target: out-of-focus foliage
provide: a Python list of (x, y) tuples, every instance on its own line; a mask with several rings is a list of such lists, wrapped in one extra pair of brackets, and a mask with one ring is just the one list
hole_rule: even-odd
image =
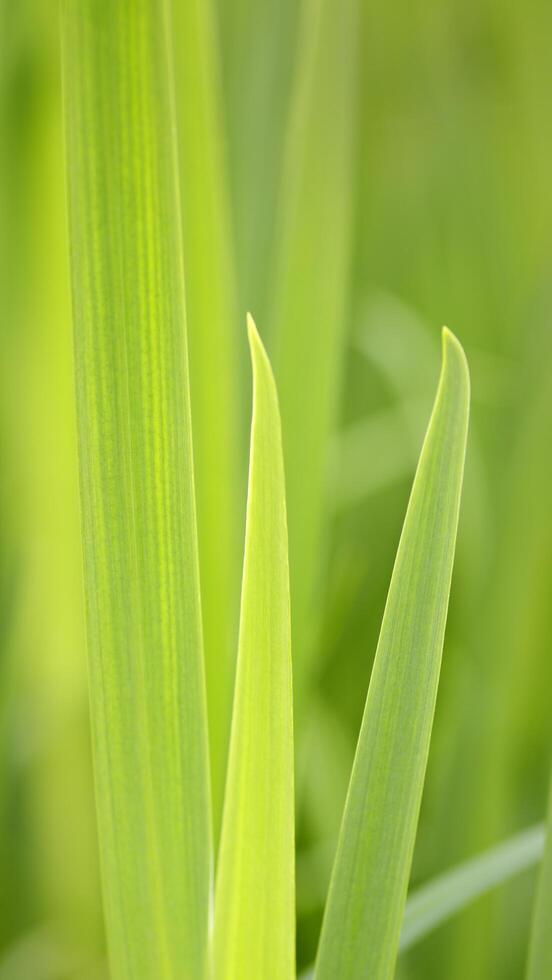
[(530, 946), (527, 972), (528, 980), (542, 980), (549, 975), (552, 969), (552, 940), (549, 929), (552, 906), (552, 804), (549, 799), (548, 818), (546, 828), (546, 838), (543, 861), (539, 876), (532, 922)]
[[(440, 326), (446, 322), (462, 339), (472, 371), (472, 415), (462, 516), (437, 710), (412, 876), (413, 887), (544, 817), (552, 739), (550, 637), (552, 625), (552, 462), (552, 187), (552, 61), (550, 57), (552, 10), (546, 0), (360, 3), (354, 50), (338, 42), (319, 86), (327, 101), (296, 91), (313, 16), (339, 19), (347, 5), (335, 0), (210, 0), (221, 131), (214, 157), (230, 207), (229, 236), (237, 282), (234, 344), (240, 388), (250, 383), (244, 324), (246, 308), (254, 310), (261, 331), (271, 320), (285, 191), (291, 182), (285, 166), (299, 105), (328, 157), (311, 154), (301, 180), (304, 223), (309, 221), (309, 201), (324, 201), (327, 175), (345, 148), (334, 140), (347, 122), (336, 114), (334, 82), (356, 60), (354, 138), (348, 184), (351, 220), (333, 385), (339, 392), (338, 416), (327, 447), (327, 477), (316, 481), (321, 499), (312, 501), (320, 528), (312, 563), (313, 599), (303, 633), (313, 638), (302, 715), (296, 732), (298, 964), (312, 963), (370, 671), (397, 543), (437, 372)], [(61, 116), (58, 0), (0, 0), (0, 876), (0, 977), (63, 980), (102, 976), (103, 952), (91, 779), (83, 631)], [(398, 975), (406, 980), (518, 978), (527, 959), (535, 873), (528, 871), (475, 903), (399, 959)], [(241, 539), (247, 421), (242, 410), (235, 454), (239, 485), (228, 519)], [(342, 261), (342, 242), (328, 221), (324, 254)], [(180, 30), (174, 31), (175, 58), (184, 58)], [(265, 333), (277, 361), (277, 336)], [(312, 391), (305, 386), (296, 398), (308, 400)]]

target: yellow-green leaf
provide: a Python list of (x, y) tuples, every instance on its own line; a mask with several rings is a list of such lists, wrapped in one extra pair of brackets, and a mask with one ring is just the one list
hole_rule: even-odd
[(316, 980), (361, 980), (386, 980), (394, 974), (436, 699), (456, 539), (469, 414), (469, 374), (463, 349), (447, 329), (443, 333), (443, 366), (434, 407), (418, 465), (393, 572), (356, 753), (325, 912), (316, 967)]
[(216, 891), (214, 948), (216, 980), (290, 980), (295, 974), (294, 817), (293, 734), (289, 583), (285, 497), (280, 421), (276, 389), (270, 365), (252, 320), (248, 321), (254, 384), (249, 479), (239, 644), (229, 763)]
[(205, 971), (211, 858), (207, 745), (180, 222), (168, 38), (168, 6), (153, 0), (65, 0), (63, 8), (64, 83), (85, 583), (96, 787), (105, 910), (112, 980), (200, 980)]

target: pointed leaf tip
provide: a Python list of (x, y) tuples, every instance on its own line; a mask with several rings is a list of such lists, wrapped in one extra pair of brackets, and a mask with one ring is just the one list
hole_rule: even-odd
[(255, 390), (258, 372), (262, 371), (271, 392), (271, 396), (278, 405), (278, 399), (276, 385), (271, 363), (268, 355), (252, 315), (247, 313), (247, 325), (248, 339), (252, 364), (254, 390)]
[(443, 325), (442, 332), (442, 346), (443, 370), (451, 358), (452, 358), (459, 368), (464, 380), (469, 397), (470, 380), (469, 369), (466, 355), (463, 347), (456, 335), (447, 327)]
[(252, 357), (258, 351), (263, 353), (266, 359), (269, 360), (254, 319), (250, 313), (247, 313), (246, 321), (247, 325), (248, 340)]

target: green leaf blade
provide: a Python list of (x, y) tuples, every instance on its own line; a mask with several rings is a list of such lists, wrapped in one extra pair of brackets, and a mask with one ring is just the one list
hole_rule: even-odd
[(552, 913), (552, 782), (549, 793), (548, 811), (546, 827), (546, 834), (543, 859), (540, 871), (532, 920), (531, 933), (527, 971), (527, 980), (545, 980), (552, 975), (552, 941), (550, 928)]
[(316, 967), (316, 980), (353, 980), (367, 976), (374, 980), (392, 977), (396, 959), (426, 765), (438, 683), (460, 505), (469, 412), (469, 375), (465, 356), (459, 343), (446, 328), (443, 332), (443, 366), (437, 394), (411, 494), (387, 600), (344, 815), (324, 919)]
[(205, 975), (211, 866), (209, 781), (182, 260), (171, 88), (169, 79), (167, 5), (145, 0), (113, 5), (105, 0), (66, 0), (63, 10), (64, 83), (85, 585), (96, 789), (106, 924), (112, 980), (185, 977), (196, 980)]
[(295, 975), (295, 932), (293, 726), (289, 586), (284, 476), (280, 422), (276, 389), (269, 362), (251, 318), (248, 323), (254, 381), (253, 410), (240, 633), (232, 731), (216, 893), (214, 946), (216, 980), (252, 980), (261, 976), (267, 980), (288, 980)]

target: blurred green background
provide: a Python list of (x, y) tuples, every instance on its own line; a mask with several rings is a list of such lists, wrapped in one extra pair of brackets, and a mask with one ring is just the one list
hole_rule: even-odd
[[(472, 370), (473, 405), (464, 501), (438, 705), (412, 877), (413, 885), (543, 817), (552, 745), (552, 519), (552, 111), (552, 6), (544, 0), (423, 0), (391, 3), (374, 0), (213, 0), (212, 19), (218, 104), (237, 302), (235, 320), (240, 428), (234, 451), (245, 487), (249, 394), (244, 312), (251, 309), (273, 355), (281, 395), (290, 508), (291, 564), (296, 670), (298, 963), (305, 967), (313, 958), (335, 842), (396, 546), (438, 371), (440, 327), (445, 322), (463, 341)], [(65, 202), (58, 0), (0, 1), (0, 980), (97, 980), (107, 977), (99, 893), (87, 703)], [(508, 980), (522, 976), (535, 874), (526, 873), (477, 903), (399, 960), (398, 976), (406, 980)], [(184, 30), (175, 36), (176, 68), (186, 56)], [(243, 501), (229, 517), (241, 536)]]

